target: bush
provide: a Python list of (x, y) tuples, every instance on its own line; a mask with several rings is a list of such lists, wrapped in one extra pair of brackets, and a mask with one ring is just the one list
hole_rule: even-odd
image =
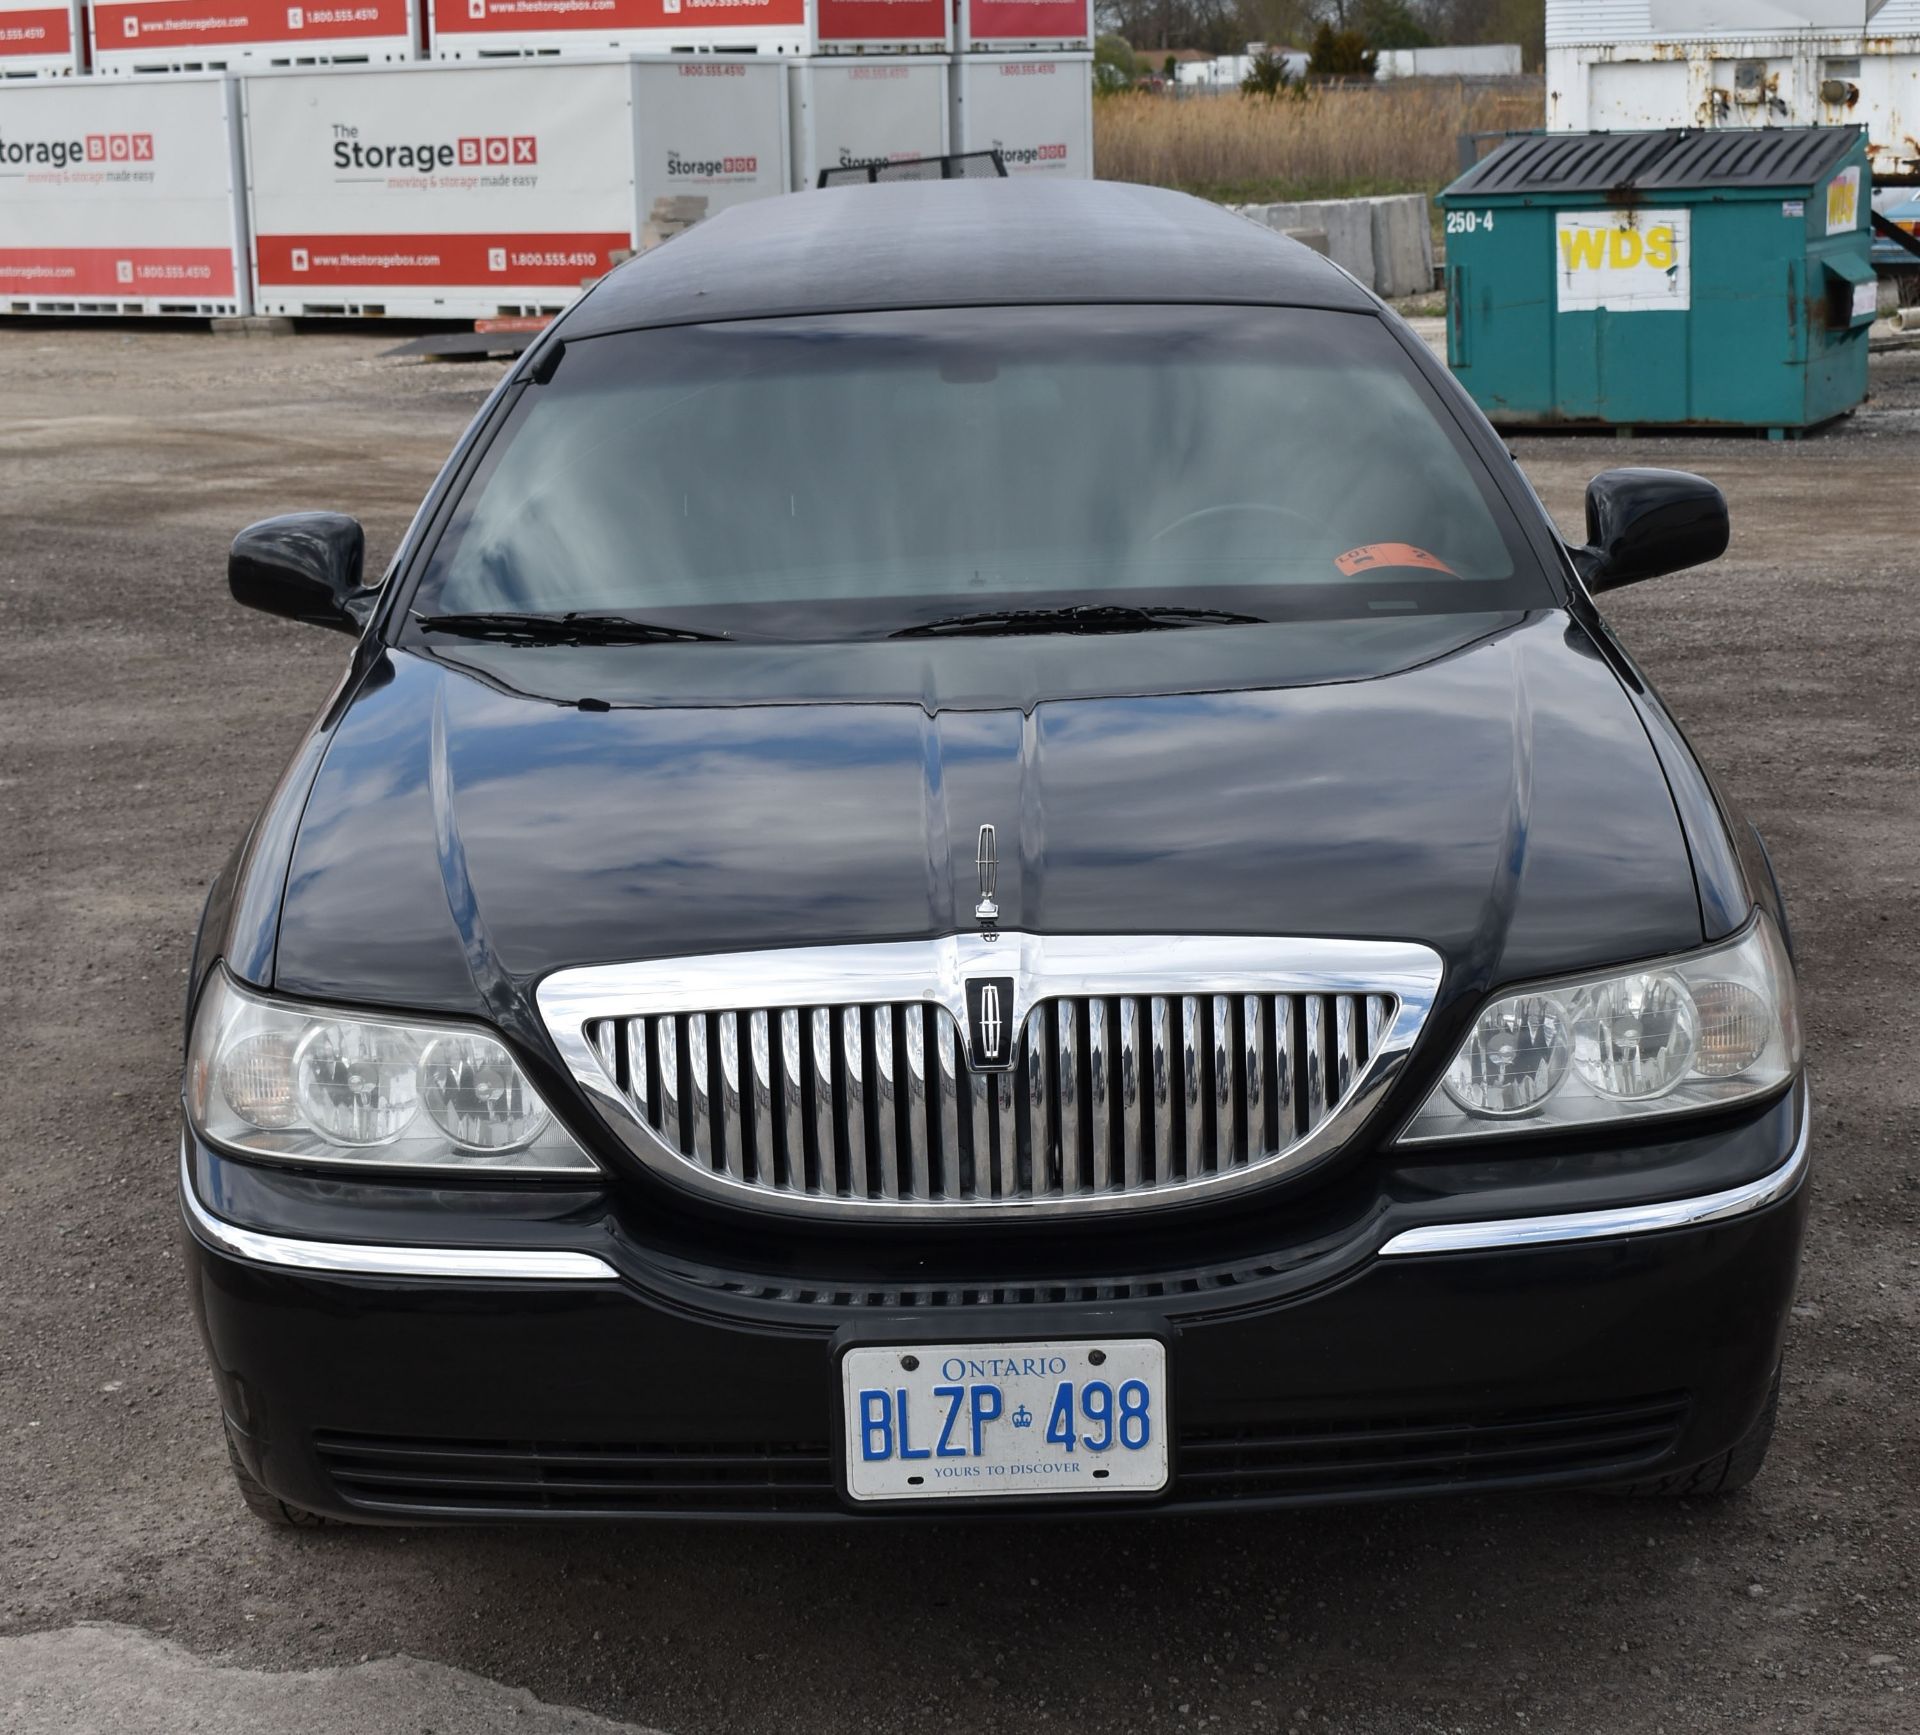
[(1284, 59), (1271, 49), (1263, 49), (1252, 61), (1240, 87), (1244, 95), (1272, 100), (1288, 90), (1290, 83)]
[(1374, 78), (1379, 57), (1368, 46), (1365, 36), (1358, 30), (1335, 30), (1331, 22), (1322, 22), (1311, 44), (1307, 74), (1313, 79)]
[(1107, 34), (1096, 37), (1093, 65), (1093, 80), (1096, 91), (1108, 94), (1130, 88), (1138, 78), (1138, 64), (1130, 45), (1119, 35)]

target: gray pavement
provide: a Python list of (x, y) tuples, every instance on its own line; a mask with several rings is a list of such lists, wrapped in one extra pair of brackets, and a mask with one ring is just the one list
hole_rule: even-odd
[(169, 1642), (124, 1626), (87, 1624), (0, 1640), (0, 1725), (12, 1735), (258, 1735), (285, 1730), (307, 1735), (369, 1735), (380, 1730), (425, 1735), (651, 1735), (637, 1725), (543, 1704), (523, 1690), (504, 1687), (459, 1670), (409, 1657), (387, 1657), (349, 1665), (283, 1671), (213, 1664)]

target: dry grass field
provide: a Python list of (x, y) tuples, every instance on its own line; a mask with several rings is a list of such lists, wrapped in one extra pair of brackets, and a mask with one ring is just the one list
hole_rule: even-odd
[(1169, 186), (1221, 200), (1250, 201), (1438, 190), (1457, 173), (1456, 138), (1464, 132), (1522, 129), (1541, 125), (1543, 98), (1538, 80), (1522, 86), (1468, 88), (1448, 81), (1421, 81), (1360, 90), (1326, 89), (1269, 101), (1230, 93), (1181, 99), (1146, 93), (1122, 93), (1095, 100), (1095, 168), (1100, 177)]

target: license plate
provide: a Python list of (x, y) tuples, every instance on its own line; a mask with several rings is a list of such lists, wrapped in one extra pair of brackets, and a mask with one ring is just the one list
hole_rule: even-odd
[(849, 1349), (841, 1359), (847, 1489), (856, 1501), (1151, 1492), (1167, 1485), (1169, 1461), (1165, 1347), (1156, 1339), (1118, 1339), (988, 1345), (866, 1346)]

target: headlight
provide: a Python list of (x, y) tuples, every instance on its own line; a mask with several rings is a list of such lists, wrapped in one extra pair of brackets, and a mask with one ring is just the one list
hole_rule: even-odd
[(1500, 996), (1483, 1007), (1440, 1082), (1401, 1137), (1401, 1143), (1557, 1130), (1721, 1107), (1774, 1092), (1795, 1075), (1803, 1058), (1791, 966), (1773, 921), (1761, 913), (1739, 939), (1701, 953), (1626, 970), (1575, 977)]
[(500, 1040), (475, 1028), (371, 1017), (277, 1002), (240, 988), (219, 971), (209, 982), (196, 1017), (187, 1066), (186, 1094), (190, 1120), (201, 1137), (233, 1151), (286, 1161), (417, 1170), (591, 1173), (598, 1167), (559, 1124)]

